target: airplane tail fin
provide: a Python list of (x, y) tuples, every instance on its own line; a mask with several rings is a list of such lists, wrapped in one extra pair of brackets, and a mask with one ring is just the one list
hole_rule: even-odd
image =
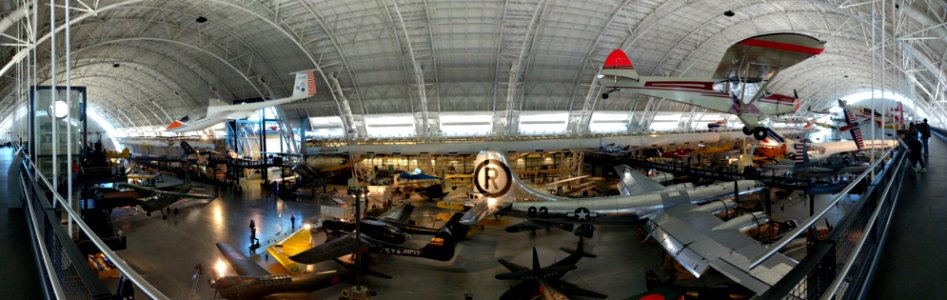
[(475, 168), (472, 180), (472, 184), (475, 192), (486, 198), (488, 202), (494, 201), (494, 206), (501, 207), (513, 202), (514, 198), (514, 189), (519, 189), (518, 180), (509, 165), (505, 156), (501, 152), (484, 150), (479, 153), (475, 162)]
[(314, 71), (310, 70), (308, 71), (302, 71), (294, 73), (295, 75), (295, 82), (293, 88), (293, 93), (291, 98), (298, 99), (304, 99), (310, 97), (315, 96), (316, 92), (316, 83)]
[[(619, 49), (614, 49), (607, 57), (603, 65), (601, 72), (602, 75), (621, 77), (625, 77), (635, 79), (639, 78), (639, 74), (635, 71), (631, 61), (623, 50)], [(603, 86), (608, 86), (604, 83), (603, 81)]]
[(785, 139), (777, 133), (771, 129), (769, 128), (765, 128), (767, 135), (767, 137), (778, 143), (784, 143)]
[(421, 256), (427, 258), (442, 261), (449, 261), (454, 257), (456, 246), (460, 239), (464, 238), (468, 232), (469, 226), (460, 224), (459, 222), (464, 213), (455, 213), (449, 221), (437, 233), (426, 246), (420, 249)]
[(598, 256), (597, 255), (585, 252), (584, 249), (583, 243), (583, 239), (580, 239), (580, 240), (576, 249), (574, 250), (563, 247), (560, 247), (561, 250), (566, 252), (570, 254), (570, 256), (573, 256), (589, 258), (595, 258)]
[(552, 266), (564, 266), (575, 265), (583, 258), (596, 258), (597, 255), (585, 252), (583, 244), (584, 244), (584, 239), (580, 238), (578, 245), (575, 250), (569, 249), (564, 247), (560, 247), (560, 249), (570, 254), (561, 260), (553, 264)]
[(806, 164), (810, 161), (808, 153), (808, 142), (805, 138), (802, 141), (793, 145), (795, 153), (795, 164)]
[[(181, 142), (180, 140), (180, 146), (182, 150), (182, 156), (186, 156), (188, 155), (197, 154), (198, 153), (196, 149), (191, 146), (188, 142), (182, 140)], [(170, 125), (169, 128), (170, 130)]]
[(861, 151), (864, 147), (864, 141), (862, 135), (861, 129), (854, 114), (846, 107), (844, 101), (839, 100), (840, 107), (842, 107), (845, 121), (846, 121), (847, 127), (851, 133), (854, 140), (856, 144), (857, 149)]

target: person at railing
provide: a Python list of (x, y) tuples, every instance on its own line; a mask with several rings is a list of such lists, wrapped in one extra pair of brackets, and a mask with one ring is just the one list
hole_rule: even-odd
[(927, 155), (929, 152), (928, 141), (931, 136), (931, 130), (927, 118), (923, 119), (923, 123), (919, 123), (917, 126), (917, 130), (921, 139), (923, 146), (923, 154)]
[[(907, 147), (909, 152), (908, 156), (913, 170), (920, 172), (926, 172), (926, 167), (921, 155), (922, 145), (916, 136), (918, 136), (917, 129), (914, 123), (910, 123), (906, 133), (899, 133), (900, 136), (903, 142)], [(916, 167), (919, 162), (920, 164), (920, 168)]]

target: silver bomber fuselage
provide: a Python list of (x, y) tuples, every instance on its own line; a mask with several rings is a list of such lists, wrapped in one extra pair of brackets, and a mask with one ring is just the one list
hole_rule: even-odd
[[(641, 195), (597, 197), (580, 199), (558, 197), (541, 193), (530, 188), (516, 178), (514, 186), (522, 197), (517, 197), (518, 200), (531, 200), (513, 202), (509, 208), (503, 211), (504, 214), (537, 219), (544, 219), (552, 221), (562, 221), (596, 223), (617, 223), (632, 222), (643, 219), (651, 218), (665, 209), (683, 203), (704, 203), (715, 200), (734, 196), (734, 183), (730, 182), (714, 184), (691, 189), (675, 190), (666, 190), (654, 193)], [(742, 180), (737, 182), (739, 193), (744, 194), (757, 192), (762, 188), (757, 181), (749, 180)]]

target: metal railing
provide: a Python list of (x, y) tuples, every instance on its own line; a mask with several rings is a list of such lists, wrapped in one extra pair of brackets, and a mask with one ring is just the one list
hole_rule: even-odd
[(875, 261), (883, 243), (883, 237), (900, 192), (900, 185), (903, 175), (902, 169), (906, 155), (903, 149), (895, 148), (885, 153), (877, 163), (885, 162), (884, 167), (874, 178), (852, 207), (823, 240), (818, 240), (817, 235), (812, 227), (818, 221), (841, 200), (848, 198), (847, 194), (853, 185), (866, 177), (868, 172), (862, 174), (847, 188), (835, 198), (822, 210), (808, 219), (769, 249), (767, 253), (758, 258), (755, 262), (762, 261), (771, 254), (776, 253), (791, 240), (805, 233), (808, 241), (808, 254), (799, 264), (767, 292), (758, 297), (764, 299), (852, 299), (857, 297), (865, 285), (867, 276)]
[(113, 263), (123, 277), (131, 282), (143, 293), (151, 299), (170, 299), (149, 283), (112, 250), (105, 243), (83, 220), (78, 212), (74, 211), (48, 180), (28, 157), (23, 157), (19, 179), (23, 187), (28, 209), (31, 233), (36, 238), (35, 245), (41, 255), (40, 270), (48, 280), (46, 289), (52, 289), (52, 295), (47, 291), (48, 298), (63, 299), (108, 299), (116, 297), (102, 283), (89, 267), (86, 259), (82, 254), (62, 224), (62, 212), (65, 212), (67, 216), (103, 255)]

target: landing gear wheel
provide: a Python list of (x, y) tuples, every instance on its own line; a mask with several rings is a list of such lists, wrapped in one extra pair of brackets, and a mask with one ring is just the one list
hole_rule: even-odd
[(752, 133), (754, 138), (758, 140), (762, 140), (766, 138), (767, 136), (767, 132), (765, 127), (757, 127), (753, 129)]
[(609, 93), (603, 93), (602, 95), (602, 99), (608, 99), (609, 97)]
[(173, 210), (173, 214), (176, 215), (180, 214), (179, 213), (179, 209), (178, 208), (174, 208)]
[(146, 212), (146, 216), (149, 217), (151, 216), (151, 212), (149, 211), (150, 212)]
[(745, 135), (749, 135), (753, 134), (753, 132), (748, 126), (744, 126), (742, 129), (742, 131)]
[(162, 218), (162, 220), (167, 220), (168, 216), (167, 215), (163, 215)]

